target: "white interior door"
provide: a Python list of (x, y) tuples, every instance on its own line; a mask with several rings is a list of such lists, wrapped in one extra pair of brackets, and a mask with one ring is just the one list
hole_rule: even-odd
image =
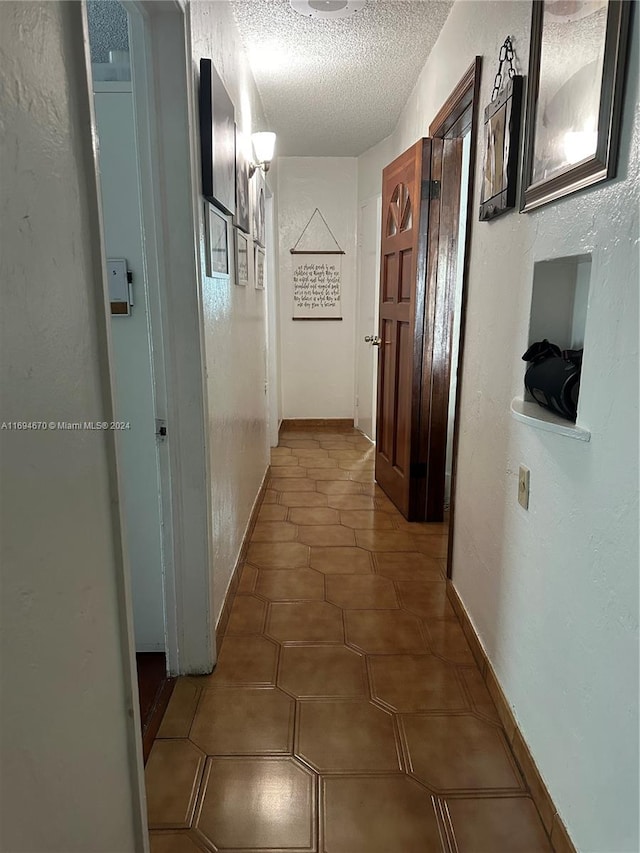
[(372, 440), (375, 440), (376, 418), (377, 363), (377, 347), (370, 342), (365, 342), (365, 337), (376, 337), (378, 330), (378, 302), (380, 267), (381, 195), (368, 199), (359, 209), (358, 232), (359, 258), (356, 351), (356, 426)]
[(133, 308), (130, 316), (113, 316), (111, 325), (115, 384), (115, 408), (118, 420), (129, 425), (117, 433), (120, 453), (120, 468), (126, 528), (126, 541), (131, 571), (136, 651), (165, 651), (165, 624), (163, 590), (162, 519), (160, 496), (160, 482), (155, 422), (156, 416), (148, 286), (145, 264), (133, 95), (130, 83), (96, 84), (94, 98), (99, 141), (99, 158), (105, 241), (107, 258), (125, 258), (133, 277)]

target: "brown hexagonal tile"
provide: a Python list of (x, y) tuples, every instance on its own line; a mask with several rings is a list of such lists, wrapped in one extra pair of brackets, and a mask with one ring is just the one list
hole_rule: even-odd
[(339, 459), (338, 463), (338, 467), (347, 471), (360, 472), (364, 471), (373, 473), (375, 467), (372, 457), (368, 456), (365, 461), (362, 457), (354, 458), (347, 458)]
[(444, 581), (445, 577), (442, 565), (442, 561), (429, 558), (416, 551), (396, 553), (384, 552), (376, 553), (375, 560), (377, 572), (394, 580), (415, 580), (428, 581), (435, 580)]
[(356, 547), (311, 547), (310, 567), (327, 574), (351, 574), (372, 572), (372, 562), (368, 552)]
[(442, 620), (457, 621), (457, 617), (447, 596), (446, 585), (445, 581), (397, 581), (396, 583), (402, 605), (406, 609), (426, 620)]
[[(366, 510), (371, 511), (376, 510), (375, 499), (365, 494), (330, 494), (328, 497), (328, 505), (336, 509), (343, 510)], [(351, 484), (354, 485), (362, 485), (360, 484)]]
[(339, 524), (333, 525), (321, 525), (299, 526), (297, 540), (311, 546), (356, 546), (354, 531)]
[(229, 636), (236, 635), (259, 634), (263, 631), (266, 609), (266, 605), (264, 601), (252, 595), (237, 594), (234, 599), (226, 631)]
[(187, 827), (191, 825), (198, 789), (204, 766), (205, 756), (193, 743), (186, 739), (159, 739), (154, 742), (145, 769), (145, 783), (149, 829), (166, 829)]
[(466, 700), (454, 667), (429, 654), (407, 655), (387, 655), (371, 656), (369, 661), (372, 689), (372, 695), (394, 710), (401, 712), (469, 710), (469, 706)]
[(278, 493), (272, 489), (268, 488), (265, 491), (263, 498), (263, 505), (269, 505), (274, 504), (278, 502)]
[(523, 784), (501, 729), (474, 716), (468, 715), (426, 715), (409, 714), (401, 716), (401, 724), (411, 771), (418, 779), (434, 789), (443, 792), (481, 790), (517, 791), (523, 789)]
[(250, 564), (244, 564), (241, 572), (237, 590), (238, 594), (250, 594), (254, 592), (256, 582), (258, 573), (258, 569)]
[(328, 503), (327, 495), (316, 492), (292, 492), (286, 491), (280, 493), (280, 504), (287, 507), (326, 507)]
[(281, 479), (282, 478), (302, 478), (306, 477), (306, 469), (297, 464), (297, 459), (295, 465), (279, 465), (273, 466), (272, 477)]
[(346, 636), (347, 642), (369, 654), (420, 653), (428, 650), (422, 633), (419, 619), (412, 614), (402, 610), (346, 610), (345, 614)]
[(249, 562), (261, 569), (307, 567), (309, 559), (309, 547), (300, 543), (294, 542), (272, 543), (252, 543), (248, 547), (247, 558)]
[(271, 754), (291, 752), (295, 702), (278, 688), (226, 688), (205, 691), (200, 701), (189, 735), (190, 740), (208, 755)]
[(327, 525), (340, 523), (340, 516), (339, 511), (328, 507), (294, 508), (289, 510), (289, 520), (296, 525)]
[(319, 481), (349, 481), (349, 472), (337, 467), (329, 468), (320, 467), (314, 468), (308, 468), (308, 474), (309, 478)]
[(273, 477), (270, 481), (270, 488), (278, 492), (311, 492), (316, 491), (316, 481), (306, 477), (298, 478), (287, 478)]
[(296, 526), (286, 521), (271, 521), (267, 522), (258, 522), (255, 526), (251, 539), (252, 542), (278, 542), (293, 541), (296, 537)]
[(203, 853), (203, 848), (197, 843), (193, 839), (190, 832), (186, 830), (181, 832), (152, 831), (149, 833), (150, 849), (150, 853)]
[(192, 677), (193, 683), (197, 686), (207, 689), (224, 685), (249, 685), (264, 686), (275, 685), (278, 651), (276, 644), (262, 636), (226, 636), (214, 672), (208, 676)]
[(367, 530), (355, 530), (356, 538), (358, 546), (372, 551), (381, 552), (411, 552), (416, 550), (412, 537), (404, 532), (374, 529)]
[(273, 601), (291, 601), (324, 600), (324, 576), (317, 571), (305, 569), (295, 569), (291, 570), (268, 570), (259, 572), (256, 588), (256, 592), (263, 597)]
[(432, 620), (424, 623), (431, 651), (446, 660), (456, 664), (472, 666), (475, 662), (472, 652), (460, 625), (457, 621), (441, 621)]
[(207, 761), (202, 793), (195, 822), (196, 831), (217, 850), (297, 852), (317, 850), (316, 823), (317, 819), (316, 776), (294, 759), (266, 757), (260, 758), (237, 757), (233, 758), (214, 758)]
[(413, 535), (427, 535), (448, 536), (449, 527), (448, 522), (407, 522), (404, 518), (398, 522), (398, 529), (402, 530)]
[(319, 449), (320, 443), (314, 439), (304, 438), (281, 438), (279, 445), (283, 447), (288, 447), (293, 450), (307, 449)]
[(354, 609), (390, 609), (397, 608), (399, 604), (393, 583), (389, 579), (373, 574), (353, 575), (349, 574), (339, 575), (332, 575), (326, 574), (327, 600), (343, 608)]
[(458, 853), (476, 853), (480, 851), (508, 851), (510, 853), (552, 853), (552, 849), (539, 816), (532, 799), (528, 797), (502, 797), (504, 798), (452, 799), (447, 801), (447, 810)]
[(412, 539), (415, 544), (415, 549), (429, 557), (438, 558), (443, 559), (447, 557), (448, 547), (448, 535), (443, 535), (439, 536), (435, 535), (419, 535), (413, 534)]
[(293, 455), (290, 448), (286, 448), (291, 452), (285, 456), (272, 457), (270, 464), (272, 469), (279, 469), (273, 475), (278, 476), (280, 471), (284, 468), (300, 466), (298, 457)]
[(361, 655), (343, 645), (337, 646), (328, 645), (308, 646), (286, 646), (282, 649), (278, 680), (278, 684), (296, 697), (306, 698), (351, 697), (365, 696), (368, 689), (365, 661)]
[(392, 715), (365, 700), (316, 700), (299, 702), (295, 753), (319, 771), (332, 772), (391, 772), (401, 770), (400, 752)]
[(271, 459), (278, 458), (288, 457), (293, 455), (292, 449), (287, 447), (281, 446), (279, 446), (271, 449), (270, 453)]
[(459, 671), (466, 686), (474, 708), (476, 712), (485, 716), (495, 722), (500, 723), (500, 719), (497, 710), (480, 672), (475, 666), (468, 668), (461, 668)]
[(325, 478), (317, 483), (317, 491), (333, 496), (340, 495), (360, 495), (361, 491), (360, 484), (353, 482), (348, 479), (348, 472), (341, 471), (340, 473), (345, 476), (341, 479), (329, 479)]
[(301, 642), (343, 642), (344, 638), (343, 633), (342, 612), (333, 605), (323, 601), (313, 601), (297, 602), (275, 602), (270, 605), (266, 633), (282, 643)]
[(282, 521), (286, 520), (288, 511), (287, 507), (276, 504), (263, 504), (258, 514), (258, 522), (263, 522)]
[(359, 471), (350, 471), (350, 479), (355, 482), (363, 484), (368, 484), (374, 481), (375, 474), (373, 470), (368, 470), (364, 469)]
[(351, 528), (363, 530), (366, 529), (394, 529), (394, 522), (391, 516), (387, 513), (380, 512), (373, 510), (344, 510), (340, 512), (340, 522), (344, 525)]
[(349, 447), (347, 448), (332, 449), (326, 452), (328, 452), (329, 457), (338, 460), (354, 460), (358, 461), (364, 459), (362, 451)]
[(318, 447), (310, 449), (296, 449), (296, 455), (307, 464), (312, 464), (306, 460), (324, 459), (328, 459), (329, 455), (328, 451)]
[(440, 853), (442, 849), (437, 821), (429, 793), (414, 780), (402, 775), (383, 777), (335, 777), (322, 779), (323, 810), (321, 834), (325, 853)]

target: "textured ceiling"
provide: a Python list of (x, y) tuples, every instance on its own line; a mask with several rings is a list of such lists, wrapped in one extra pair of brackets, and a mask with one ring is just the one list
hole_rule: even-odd
[(453, 4), (434, 0), (370, 0), (363, 10), (348, 18), (329, 20), (310, 19), (295, 13), (287, 0), (234, 0), (231, 4), (261, 96), (270, 129), (278, 134), (277, 154), (308, 156), (356, 156), (390, 134)]

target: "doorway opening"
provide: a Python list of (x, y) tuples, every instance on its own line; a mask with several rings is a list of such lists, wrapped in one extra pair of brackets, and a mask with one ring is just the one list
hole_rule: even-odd
[(457, 444), (457, 379), (461, 364), (472, 195), (476, 128), (476, 111), (481, 61), (477, 58), (431, 124), (429, 138), (422, 139), (384, 169), (383, 180), (379, 310), (379, 334), (370, 342), (378, 348), (376, 480), (409, 521), (443, 522), (451, 513), (455, 492), (455, 456)]
[(111, 380), (116, 414), (118, 482), (128, 574), (129, 600), (125, 642), (132, 681), (137, 684), (146, 758), (170, 694), (170, 676), (211, 672), (216, 659), (215, 637), (212, 624), (210, 501), (200, 314), (200, 271), (196, 261), (196, 194), (195, 143), (190, 129), (195, 126), (184, 9), (178, 2), (158, 4), (141, 0), (86, 0), (86, 48), (97, 143), (95, 165), (100, 197)]

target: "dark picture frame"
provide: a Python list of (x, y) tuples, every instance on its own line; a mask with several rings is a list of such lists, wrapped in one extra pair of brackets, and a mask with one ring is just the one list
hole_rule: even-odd
[(265, 290), (265, 270), (266, 256), (265, 251), (263, 248), (256, 244), (254, 248), (255, 257), (254, 262), (254, 287), (258, 290)]
[[(627, 62), (629, 23), (632, 4), (621, 0), (582, 0), (569, 15), (561, 13), (567, 6), (552, 0), (534, 0), (533, 5), (522, 188), (520, 211), (526, 212), (603, 181), (611, 180), (616, 174), (623, 91)], [(559, 88), (553, 78), (563, 80)]]
[(203, 57), (200, 61), (200, 85), (199, 92), (202, 192), (205, 198), (229, 214), (234, 216), (236, 208), (235, 108), (211, 60)]
[(236, 272), (235, 283), (239, 286), (247, 286), (249, 281), (250, 247), (250, 239), (237, 227), (235, 228), (236, 258)]
[(250, 234), (251, 218), (250, 180), (249, 176), (250, 164), (245, 152), (245, 143), (244, 138), (236, 126), (235, 137), (236, 165), (235, 169), (236, 179), (236, 213), (234, 219), (235, 225), (247, 234)]
[(484, 117), (485, 156), (483, 170), (480, 211), (480, 221), (488, 221), (517, 206), (517, 178), (519, 161), (522, 108), (523, 78), (517, 75), (509, 79), (494, 101), (486, 107)]
[(206, 202), (206, 224), (207, 276), (223, 276), (228, 278), (230, 273), (229, 266), (229, 250), (228, 221), (212, 204)]

